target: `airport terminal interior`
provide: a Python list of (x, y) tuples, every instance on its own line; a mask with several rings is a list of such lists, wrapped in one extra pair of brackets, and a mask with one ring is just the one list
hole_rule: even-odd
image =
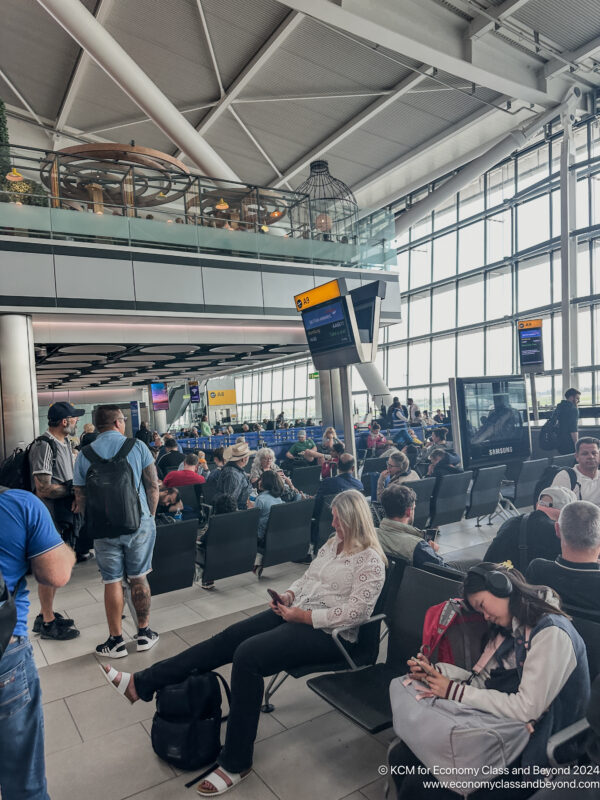
[[(571, 558), (599, 571), (600, 483), (600, 3), (587, 0), (0, 0), (0, 482), (44, 496), (45, 512), (78, 556), (69, 580), (57, 590), (50, 616), (41, 618), (35, 567), (29, 577), (28, 635), (41, 687), (47, 789), (19, 789), (0, 752), (0, 796), (5, 800), (174, 800), (228, 791), (239, 800), (379, 800), (429, 797), (392, 778), (398, 723), (388, 689), (420, 647), (426, 609), (460, 595), (501, 527), (521, 525), (519, 547), (497, 575), (517, 592), (505, 571), (527, 569), (527, 520), (553, 520), (576, 500), (590, 507), (598, 546), (595, 558)], [(121, 656), (114, 668), (136, 674), (270, 608), (267, 588), (294, 601), (308, 569), (315, 589), (320, 549), (343, 544), (343, 497), (349, 488), (378, 555), (390, 557), (367, 614), (349, 653), (281, 672), (274, 694), (268, 669), (250, 774), (234, 772), (228, 733), (223, 777), (198, 778), (215, 760), (186, 769), (155, 752), (154, 701), (129, 704), (99, 667)], [(136, 532), (156, 490), (159, 508), (149, 585), (153, 600), (145, 628), (136, 601), (139, 576), (110, 574), (92, 534), (93, 509), (81, 451), (114, 427), (136, 442)], [(589, 680), (600, 673), (600, 581), (589, 604), (562, 599), (572, 621), (566, 624), (590, 661), (578, 690), (584, 733), (600, 735), (600, 694), (588, 709)], [(56, 438), (40, 468), (29, 446), (62, 414), (69, 465), (57, 473)], [(61, 528), (52, 494), (41, 495), (40, 475), (65, 486), (74, 527)], [(388, 552), (381, 531), (400, 517), (418, 538), (400, 553)], [(123, 578), (122, 644), (108, 630), (109, 593)], [(510, 795), (478, 788), (472, 800), (563, 797), (549, 785)], [(2, 693), (13, 681), (0, 650), (0, 751), (9, 737)], [(410, 517), (391, 513), (383, 495), (404, 484)], [(579, 763), (600, 765), (596, 752), (579, 738)], [(597, 765), (595, 786), (574, 788), (568, 798), (600, 797)], [(556, 535), (552, 560), (573, 554)], [(80, 633), (64, 638), (59, 614)], [(322, 599), (303, 613), (331, 611)], [(19, 762), (21, 772), (33, 771), (31, 754)], [(267, 471), (284, 478), (270, 490)], [(493, 586), (479, 575), (476, 594)], [(7, 573), (0, 529), (0, 570)], [(231, 663), (217, 670), (231, 682)]]

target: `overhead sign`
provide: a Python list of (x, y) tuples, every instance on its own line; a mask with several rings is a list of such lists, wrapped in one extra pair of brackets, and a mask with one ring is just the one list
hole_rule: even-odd
[(352, 330), (344, 298), (340, 297), (331, 302), (303, 312), (302, 318), (308, 343), (312, 354), (322, 353), (329, 350), (342, 348), (351, 345), (354, 341)]
[(235, 406), (237, 401), (236, 398), (236, 391), (235, 390), (208, 390), (208, 404), (211, 406)]
[(197, 381), (189, 381), (190, 402), (195, 403), (200, 403), (200, 394), (199, 385)]
[(541, 319), (533, 320), (520, 320), (517, 324), (521, 370), (527, 372), (542, 371), (544, 363), (543, 354), (542, 323)]
[(345, 292), (345, 284), (343, 280), (336, 279), (315, 288), (294, 296), (296, 310), (300, 312), (339, 297)]

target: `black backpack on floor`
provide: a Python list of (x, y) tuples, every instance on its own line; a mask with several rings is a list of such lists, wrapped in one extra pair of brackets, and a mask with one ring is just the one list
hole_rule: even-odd
[(151, 740), (154, 751), (160, 758), (179, 769), (189, 771), (213, 764), (221, 750), (220, 735), (220, 727), (223, 720), (221, 709), (221, 699), (220, 680), (229, 704), (230, 700), (230, 689), (224, 678), (218, 672), (208, 672), (201, 674), (193, 673), (181, 683), (165, 687), (157, 692), (155, 713), (152, 721)]
[(110, 459), (101, 458), (94, 450), (92, 444), (86, 446), (80, 451), (90, 463), (86, 476), (85, 491), (86, 498), (85, 517), (89, 535), (93, 538), (112, 538), (137, 532), (141, 521), (141, 505), (139, 495), (139, 488), (135, 484), (134, 473), (126, 457), (136, 443), (136, 439), (126, 439), (119, 451)]

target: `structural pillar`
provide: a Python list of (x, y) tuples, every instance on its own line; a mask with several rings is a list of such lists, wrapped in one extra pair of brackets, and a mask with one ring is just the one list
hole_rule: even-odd
[(573, 114), (564, 114), (562, 118), (563, 132), (560, 155), (561, 226), (561, 309), (562, 331), (562, 394), (570, 387), (572, 382), (572, 367), (577, 361), (577, 310), (571, 306), (571, 298), (576, 296), (576, 270), (577, 248), (575, 237), (570, 234), (575, 227), (576, 209), (576, 175), (573, 169), (574, 157)]
[(333, 427), (342, 431), (344, 423), (344, 414), (342, 406), (341, 386), (339, 369), (332, 369), (330, 370), (319, 370), (319, 383), (321, 402), (321, 416), (323, 427)]
[(31, 316), (12, 314), (2, 314), (0, 318), (0, 457), (5, 458), (17, 447), (24, 448), (39, 434), (37, 388), (35, 370), (34, 343)]
[(382, 401), (388, 408), (392, 403), (392, 396), (375, 363), (369, 362), (354, 365), (356, 368), (375, 404), (375, 414), (377, 417)]
[(154, 427), (158, 432), (161, 435), (167, 431), (168, 424), (167, 423), (167, 410), (154, 410)]

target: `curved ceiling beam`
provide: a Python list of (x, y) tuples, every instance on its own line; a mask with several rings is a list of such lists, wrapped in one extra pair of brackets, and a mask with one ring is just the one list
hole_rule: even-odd
[(180, 148), (201, 171), (208, 176), (236, 181), (241, 180), (221, 157), (202, 137), (136, 63), (85, 7), (77, 0), (38, 0), (39, 4), (45, 9), (131, 99), (139, 107), (143, 110), (175, 145)]

